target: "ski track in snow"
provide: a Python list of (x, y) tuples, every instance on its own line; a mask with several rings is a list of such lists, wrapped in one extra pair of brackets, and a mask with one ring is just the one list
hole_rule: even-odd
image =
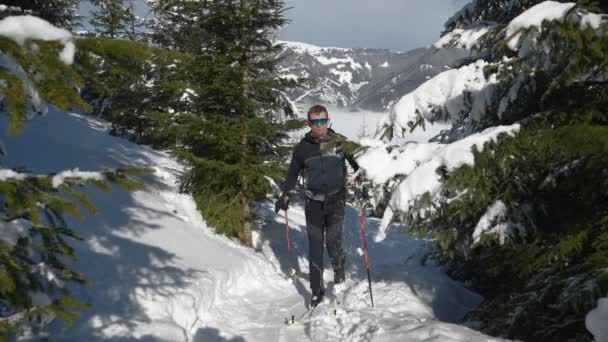
[[(91, 287), (71, 286), (74, 296), (91, 304), (69, 328), (56, 321), (41, 330), (41, 334), (50, 334), (53, 340), (70, 341), (358, 341), (501, 341), (454, 323), (479, 302), (480, 298), (446, 276), (439, 266), (428, 258), (429, 249), (424, 241), (410, 239), (401, 229), (392, 228), (385, 242), (374, 243), (370, 237), (376, 234), (380, 221), (373, 219), (366, 220), (375, 307), (370, 306), (367, 278), (361, 253), (361, 238), (356, 210), (350, 205), (346, 210), (344, 245), (347, 256), (347, 282), (334, 288), (326, 254), (324, 277), (328, 294), (343, 302), (334, 309), (328, 299), (318, 307), (301, 329), (287, 326), (284, 321), (292, 315), (301, 315), (309, 301), (306, 229), (302, 204), (296, 200), (289, 212), (293, 249), (290, 255), (286, 249), (284, 217), (275, 214), (269, 202), (257, 208), (261, 224), (255, 228), (256, 251), (241, 247), (236, 242), (214, 234), (204, 223), (191, 197), (178, 193), (176, 181), (183, 168), (165, 153), (131, 143), (108, 135), (108, 124), (89, 117), (52, 110), (48, 114), (29, 121), (17, 137), (0, 137), (8, 152), (4, 160), (6, 168), (27, 165), (32, 173), (54, 172), (77, 167), (86, 172), (124, 166), (143, 166), (152, 168), (155, 174), (141, 178), (147, 189), (131, 193), (118, 189), (106, 194), (88, 187), (84, 190), (100, 212), (81, 221), (69, 219), (69, 224), (85, 239), (84, 243), (73, 242), (79, 261), (73, 265), (94, 283)], [(285, 276), (293, 267), (299, 272), (293, 281)]]

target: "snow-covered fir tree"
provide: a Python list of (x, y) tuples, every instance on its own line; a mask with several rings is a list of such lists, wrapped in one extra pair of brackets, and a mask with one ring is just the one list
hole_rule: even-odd
[[(433, 236), (438, 246), (438, 258), (449, 265), (453, 276), (466, 281), (487, 298), (470, 317), (482, 322), (482, 328), (493, 334), (533, 341), (585, 341), (591, 338), (585, 327), (585, 315), (608, 290), (608, 244), (608, 213), (604, 204), (608, 199), (606, 170), (608, 166), (608, 119), (605, 108), (608, 103), (608, 16), (597, 1), (562, 2), (505, 0), (501, 1), (474, 0), (448, 20), (445, 31), (437, 46), (456, 46), (471, 49), (472, 57), (468, 63), (438, 75), (398, 102), (377, 135), (382, 141), (368, 141), (359, 161), (371, 180), (372, 203), (383, 215), (383, 228), (395, 220), (406, 222), (412, 231)], [(422, 146), (398, 143), (411, 132), (435, 121), (447, 121), (454, 127), (435, 138), (440, 142)], [(375, 167), (381, 161), (402, 160), (389, 175)]]

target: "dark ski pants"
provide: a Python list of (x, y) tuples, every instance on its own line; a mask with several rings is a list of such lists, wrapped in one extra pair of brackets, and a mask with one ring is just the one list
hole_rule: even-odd
[(345, 258), (342, 243), (342, 239), (345, 204), (345, 198), (343, 194), (332, 198), (328, 198), (324, 201), (318, 201), (307, 199), (305, 210), (306, 223), (308, 235), (309, 247), (309, 255), (310, 287), (313, 293), (318, 293), (323, 290), (323, 261), (324, 239), (329, 254), (334, 272), (334, 282), (339, 283), (343, 281), (345, 277), (344, 271), (345, 263)]

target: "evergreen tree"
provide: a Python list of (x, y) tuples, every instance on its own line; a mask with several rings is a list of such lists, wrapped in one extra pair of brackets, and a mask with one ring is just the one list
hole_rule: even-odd
[(191, 111), (191, 103), (186, 70), (191, 62), (191, 58), (187, 55), (129, 40), (117, 40), (95, 37), (89, 37), (77, 40), (77, 53), (75, 62), (85, 82), (82, 95), (87, 102), (92, 105), (94, 114), (103, 117), (113, 123), (111, 133), (130, 139), (138, 143), (148, 144), (160, 148), (170, 147), (175, 141), (175, 137), (170, 136), (180, 114)]
[(135, 12), (135, 0), (127, 0), (128, 2), (127, 6), (125, 9), (125, 28), (127, 37), (131, 40), (141, 40), (142, 32), (139, 31), (143, 26), (143, 22), (142, 18), (138, 17)]
[[(284, 106), (279, 95), (279, 90), (290, 84), (278, 78), (276, 71), (278, 46), (272, 42), (277, 29), (285, 23), (282, 1), (236, 1), (232, 0), (195, 2), (171, 0), (161, 1), (153, 5), (158, 18), (163, 18), (154, 33), (155, 41), (180, 51), (192, 54), (192, 67), (188, 72), (196, 95), (190, 113), (182, 114), (176, 127), (176, 155), (191, 166), (191, 170), (182, 178), (182, 190), (192, 192), (207, 221), (226, 234), (239, 237), (245, 245), (251, 246), (252, 201), (263, 199), (270, 188), (264, 176), (279, 176), (279, 164), (286, 150), (279, 145), (286, 137), (285, 133), (294, 123), (283, 123), (274, 113)], [(163, 30), (168, 27), (172, 30), (170, 36)]]
[(448, 20), (445, 24), (445, 29), (444, 33), (450, 32), (456, 28), (466, 28), (478, 25), (505, 25), (526, 9), (545, 0), (475, 0), (465, 6)]
[[(444, 165), (436, 170), (443, 182), (443, 189), (437, 194), (426, 193), (412, 202), (413, 208), (398, 218), (408, 223), (411, 231), (434, 238), (437, 244), (437, 259), (449, 265), (451, 275), (466, 282), (484, 296), (484, 301), (471, 315), (471, 319), (482, 323), (482, 329), (488, 333), (529, 341), (592, 341), (585, 327), (585, 316), (596, 304), (597, 298), (608, 296), (608, 248), (608, 219), (606, 186), (608, 163), (608, 81), (608, 16), (599, 1), (578, 1), (558, 20), (546, 20), (540, 25), (522, 29), (515, 34), (508, 34), (506, 28), (512, 20), (541, 1), (506, 0), (502, 1), (475, 0), (446, 22), (446, 34), (455, 29), (465, 30), (486, 27), (489, 31), (479, 40), (473, 59), (482, 59), (489, 64), (484, 71), (486, 78), (495, 77), (497, 83), (491, 92), (462, 93), (472, 104), (476, 96), (484, 96), (485, 116), (473, 118), (469, 109), (457, 113), (452, 131), (457, 139), (496, 125), (519, 123), (521, 128), (516, 137), (505, 136), (474, 151), (474, 166), (465, 166), (449, 171)], [(497, 206), (504, 209), (500, 215), (487, 219)], [(445, 110), (440, 105), (433, 109), (435, 114)], [(487, 228), (479, 235), (477, 229), (487, 224)], [(587, 24), (590, 17), (598, 20), (595, 24)]]
[(90, 12), (91, 16), (90, 23), (95, 28), (95, 32), (105, 37), (114, 38), (129, 36), (130, 31), (130, 27), (127, 26), (130, 22), (133, 26), (134, 17), (132, 3), (128, 6), (125, 6), (125, 0), (91, 0), (96, 8)]
[(77, 62), (87, 81), (86, 98), (93, 103), (96, 111), (113, 122), (113, 133), (161, 147), (173, 147), (176, 155), (192, 167), (182, 180), (182, 190), (192, 192), (207, 221), (226, 234), (240, 237), (246, 244), (250, 244), (251, 203), (263, 199), (270, 188), (265, 176), (281, 178), (280, 165), (289, 149), (281, 145), (288, 130), (303, 126), (276, 114), (281, 110), (291, 113), (290, 108), (281, 96), (281, 89), (296, 84), (276, 77), (277, 52), (280, 47), (273, 44), (277, 28), (284, 23), (281, 1), (213, 1), (159, 0), (150, 3), (156, 14), (149, 24), (152, 29), (149, 38), (158, 46), (169, 48), (172, 52), (131, 42), (96, 39), (80, 40)]
[(207, 1), (165, 0), (150, 0), (148, 3), (154, 14), (148, 21), (146, 26), (150, 29), (149, 38), (151, 43), (176, 51), (195, 55), (200, 54), (205, 44), (202, 37), (203, 31), (199, 24), (209, 11), (209, 6)]

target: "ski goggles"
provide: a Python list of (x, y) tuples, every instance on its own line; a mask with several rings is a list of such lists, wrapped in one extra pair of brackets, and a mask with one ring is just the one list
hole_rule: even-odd
[(309, 120), (309, 121), (312, 126), (325, 125), (328, 123), (329, 119), (325, 118), (321, 119), (315, 119)]

